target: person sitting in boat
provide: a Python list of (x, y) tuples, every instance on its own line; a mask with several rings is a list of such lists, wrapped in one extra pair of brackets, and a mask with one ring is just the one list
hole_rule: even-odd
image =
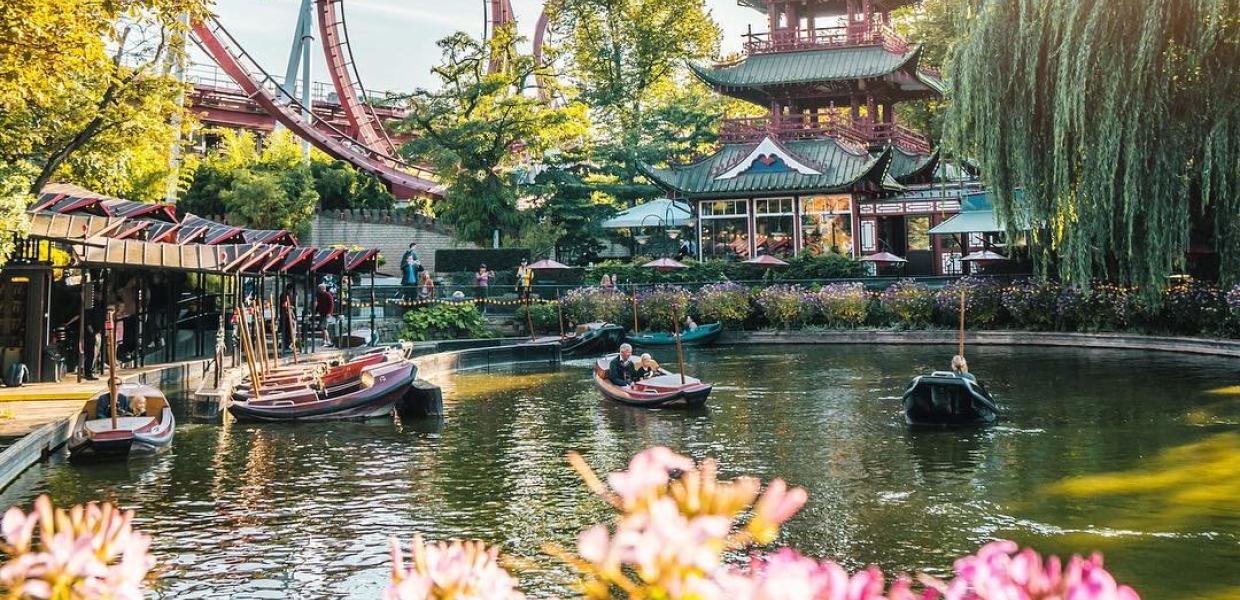
[(643, 380), (658, 376), (660, 375), (660, 365), (654, 360), (650, 354), (646, 353), (641, 356), (641, 358), (636, 370), (637, 375), (636, 380)]
[(685, 326), (686, 330), (690, 330), (697, 329), (698, 325), (692, 318), (692, 317), (687, 315), (685, 319)]
[(625, 343), (620, 346), (619, 353), (610, 363), (607, 373), (608, 380), (613, 384), (622, 387), (627, 387), (638, 379), (638, 373), (631, 360), (632, 352), (632, 345)]
[(951, 361), (951, 370), (956, 376), (966, 378), (976, 382), (976, 378), (973, 374), (969, 373), (968, 365), (966, 359), (960, 355), (955, 355)]

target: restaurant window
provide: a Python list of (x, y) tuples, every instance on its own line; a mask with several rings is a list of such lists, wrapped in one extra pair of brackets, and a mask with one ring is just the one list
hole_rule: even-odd
[(853, 250), (853, 228), (850, 195), (831, 195), (806, 197), (802, 199), (801, 222), (803, 251), (816, 255), (832, 252), (851, 255)]
[(746, 200), (722, 200), (718, 201), (703, 202), (699, 205), (700, 219), (700, 246), (703, 260), (743, 260), (749, 257), (748, 209)]
[(907, 217), (906, 224), (906, 229), (907, 249), (910, 251), (928, 251), (932, 249), (929, 231), (930, 227), (930, 218), (927, 216), (918, 216), (914, 217)]
[(792, 198), (755, 199), (755, 245), (759, 255), (766, 254), (776, 256), (789, 257), (793, 254), (794, 238), (794, 211)]

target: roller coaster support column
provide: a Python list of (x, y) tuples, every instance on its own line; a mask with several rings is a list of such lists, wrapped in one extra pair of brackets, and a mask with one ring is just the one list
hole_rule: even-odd
[[(283, 88), (295, 94), (299, 66), (302, 72), (301, 104), (305, 107), (302, 117), (308, 124), (313, 122), (311, 90), (311, 49), (314, 44), (312, 0), (302, 0), (295, 33), (286, 70)], [(310, 143), (303, 139), (302, 143), (303, 159), (308, 162), (310, 154)]]

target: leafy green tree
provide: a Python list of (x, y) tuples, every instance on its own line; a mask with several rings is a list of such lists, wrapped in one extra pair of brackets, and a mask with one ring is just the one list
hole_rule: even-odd
[[(1066, 280), (1081, 284), (1104, 276), (1139, 285), (1150, 295), (1166, 287), (1169, 275), (1183, 266), (1191, 244), (1214, 247), (1222, 262), (1221, 273), (1228, 282), (1240, 278), (1240, 103), (1235, 102), (1240, 89), (1240, 0), (1113, 0), (1108, 2), (1046, 1), (985, 2), (968, 23), (969, 35), (955, 49), (948, 137), (962, 153), (977, 157), (1002, 219), (1013, 229), (1027, 209), (1035, 226), (1030, 237), (1042, 269), (1053, 268)], [(1023, 187), (1023, 201), (1013, 192)]]
[(0, 268), (4, 265), (14, 248), (16, 241), (25, 235), (29, 223), (25, 207), (34, 200), (29, 191), (32, 167), (28, 165), (10, 165), (0, 164), (0, 224)]
[(391, 208), (396, 200), (378, 180), (370, 176), (358, 173), (353, 167), (342, 161), (335, 160), (316, 151), (312, 154), (311, 167), (315, 188), (318, 193), (321, 208), (334, 210), (371, 208), (376, 209)]
[(167, 155), (177, 135), (170, 123), (172, 115), (182, 110), (179, 100), (182, 88), (168, 73), (168, 65), (183, 54), (181, 14), (206, 10), (203, 0), (124, 0), (108, 3), (85, 0), (13, 0), (0, 6), (0, 30), (7, 32), (0, 41), (0, 163), (28, 162), (38, 168), (30, 187), (36, 191), (56, 176), (103, 192), (143, 199), (158, 197), (170, 172)]
[(287, 130), (281, 130), (267, 137), (261, 151), (254, 136), (250, 132), (222, 131), (221, 146), (198, 166), (191, 184), (178, 205), (178, 210), (183, 214), (191, 212), (206, 215), (224, 214), (232, 222), (248, 227), (262, 229), (287, 229), (299, 234), (306, 232), (319, 201), (312, 169), (302, 161), (299, 144)]
[(599, 192), (597, 185), (588, 182), (589, 174), (583, 165), (555, 165), (537, 175), (532, 191), (540, 200), (531, 212), (530, 228), (550, 232), (552, 236), (551, 244), (525, 245), (535, 252), (553, 247), (562, 261), (576, 262), (578, 258), (602, 250), (607, 232), (601, 228), (601, 223), (615, 213), (615, 206), (607, 195)]
[[(951, 66), (948, 60), (956, 46), (967, 34), (967, 20), (963, 17), (968, 14), (970, 3), (975, 0), (921, 0), (923, 1), (895, 10), (892, 15), (895, 28), (910, 41), (921, 46), (919, 65), (937, 70), (949, 74)], [(944, 99), (926, 99), (899, 103), (896, 108), (899, 121), (903, 124), (926, 134), (934, 143), (942, 139), (944, 120), (947, 106)]]
[(637, 176), (637, 164), (649, 122), (648, 113), (660, 90), (684, 71), (684, 61), (705, 58), (715, 54), (720, 33), (701, 0), (562, 0), (553, 7), (553, 28), (565, 39), (563, 51), (574, 84), (581, 91), (581, 99), (591, 107), (601, 130), (602, 143), (609, 146), (613, 155), (620, 158), (620, 178), (631, 183)]
[(488, 75), (486, 67), (491, 50), (462, 32), (437, 42), (444, 54), (443, 62), (433, 70), (443, 85), (436, 91), (418, 89), (410, 99), (410, 114), (403, 126), (416, 137), (401, 150), (406, 157), (432, 164), (447, 185), (444, 199), (434, 204), (435, 214), (454, 226), (458, 238), (485, 244), (496, 229), (514, 236), (523, 224), (516, 205), (519, 197), (514, 166), (538, 162), (549, 148), (580, 144), (586, 133), (584, 111), (580, 104), (554, 108), (523, 94), (526, 83), (534, 80), (542, 68), (529, 56), (505, 50), (504, 70)]

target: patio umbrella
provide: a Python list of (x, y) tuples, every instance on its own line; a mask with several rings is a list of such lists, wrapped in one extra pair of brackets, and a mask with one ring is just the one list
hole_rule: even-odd
[(865, 262), (902, 264), (907, 262), (907, 260), (903, 258), (888, 252), (878, 252), (878, 253), (867, 255), (858, 260)]
[(774, 256), (768, 255), (761, 255), (742, 261), (746, 264), (754, 265), (763, 268), (771, 268), (788, 266), (787, 262)]
[(668, 258), (661, 258), (649, 262), (642, 265), (642, 267), (649, 268), (654, 268), (663, 271), (688, 268), (688, 266), (674, 259)]
[(528, 266), (529, 269), (537, 271), (542, 270), (559, 270), (570, 269), (572, 268), (552, 259), (544, 259), (533, 263)]
[(964, 262), (981, 262), (1004, 261), (1009, 260), (1005, 256), (989, 250), (985, 250), (977, 252), (971, 253), (959, 259)]

